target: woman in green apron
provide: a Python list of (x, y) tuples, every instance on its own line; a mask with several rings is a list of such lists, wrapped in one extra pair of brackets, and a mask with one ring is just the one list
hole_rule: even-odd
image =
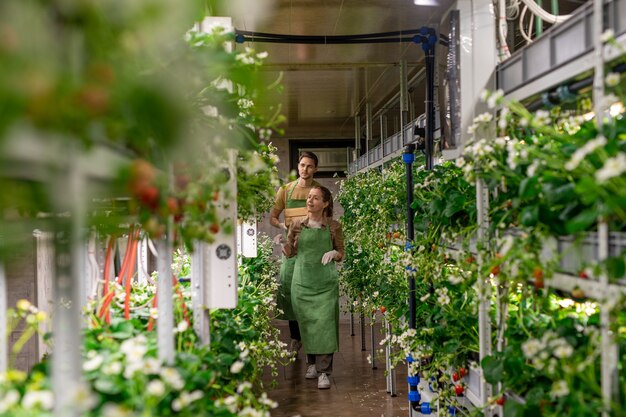
[[(288, 258), (283, 255), (280, 270), (280, 286), (278, 291), (277, 304), (278, 308), (282, 310), (283, 314), (277, 317), (278, 319), (289, 320), (292, 339), (296, 340), (300, 340), (300, 334), (291, 301), (291, 291), (292, 279), (295, 262), (295, 258)], [(285, 217), (289, 213), (293, 217), (298, 215), (303, 218), (306, 216), (306, 200), (292, 199), (293, 193), (297, 185), (297, 181), (294, 181), (292, 186), (289, 191), (285, 207)], [(291, 322), (295, 322), (295, 328), (293, 323)]]
[(344, 254), (344, 242), (340, 223), (332, 219), (332, 195), (326, 187), (314, 186), (309, 193), (307, 200), (307, 219), (294, 221), (289, 230), (288, 240), (283, 249), (285, 256), (295, 260), (291, 293), (292, 306), (299, 325), (308, 365), (305, 377), (309, 379), (318, 378), (318, 388), (323, 389), (331, 388), (328, 376), (332, 371), (333, 354), (338, 350), (339, 295), (338, 278), (335, 261), (340, 261)]

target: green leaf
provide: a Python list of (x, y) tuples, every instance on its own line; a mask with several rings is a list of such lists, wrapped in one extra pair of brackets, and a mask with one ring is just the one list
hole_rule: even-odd
[(447, 200), (446, 206), (443, 213), (445, 217), (451, 217), (458, 212), (463, 209), (465, 202), (465, 196), (457, 192), (451, 192), (447, 197), (446, 202)]
[(606, 264), (607, 272), (609, 279), (614, 280), (621, 279), (626, 273), (626, 266), (623, 254), (622, 256), (618, 257), (611, 257), (606, 260)]
[(545, 393), (544, 389), (540, 386), (536, 386), (536, 387), (531, 388), (525, 396), (527, 401), (531, 403), (538, 403), (545, 397)]
[(567, 222), (566, 229), (569, 234), (574, 234), (578, 232), (583, 231), (587, 229), (597, 221), (598, 215), (598, 211), (592, 207), (581, 212), (575, 217)]
[(523, 179), (520, 184), (519, 190), (519, 194), (520, 198), (525, 199), (531, 199), (535, 197), (539, 194), (540, 189), (538, 185), (538, 179), (537, 175), (532, 177), (528, 177)]
[(132, 337), (134, 332), (134, 327), (132, 323), (128, 321), (121, 321), (112, 326), (112, 332), (111, 337), (121, 339), (126, 339)]
[(484, 358), (481, 363), (482, 368), (485, 379), (488, 383), (493, 384), (499, 383), (503, 380), (504, 364), (502, 360), (493, 355)]
[(555, 188), (553, 184), (548, 184), (544, 185), (544, 194), (549, 205), (553, 205), (561, 203), (565, 203), (572, 200), (576, 198), (576, 194), (575, 189), (576, 185), (573, 183), (568, 183)]
[(518, 403), (511, 400), (510, 400), (506, 402), (504, 409), (504, 417), (520, 417), (524, 415), (524, 407), (523, 405)]
[(531, 206), (529, 207), (525, 207), (522, 211), (520, 215), (520, 220), (522, 225), (527, 226), (533, 226), (537, 224), (539, 213), (539, 208), (536, 206)]
[(596, 201), (598, 197), (597, 186), (593, 178), (591, 177), (587, 176), (580, 179), (580, 180), (576, 185), (575, 189), (581, 200), (585, 205), (590, 205)]
[(429, 205), (429, 214), (432, 216), (440, 216), (442, 212), (445, 208), (445, 201), (441, 200), (433, 200)]

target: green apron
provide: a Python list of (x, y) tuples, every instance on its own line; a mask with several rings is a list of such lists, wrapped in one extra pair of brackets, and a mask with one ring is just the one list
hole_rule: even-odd
[[(291, 301), (291, 293), (292, 279), (296, 258), (294, 257), (288, 258), (282, 255), (282, 259), (280, 271), (280, 285), (277, 297), (277, 307), (283, 311), (282, 315), (277, 316), (278, 319), (289, 320), (296, 320)], [(297, 185), (297, 181), (295, 181), (293, 186), (288, 194), (286, 204), (286, 208), (301, 208), (306, 207), (306, 200), (293, 200), (291, 197)]]
[(324, 265), (320, 262), (323, 254), (333, 249), (329, 226), (318, 229), (303, 227), (299, 238), (291, 292), (292, 302), (300, 329), (305, 352), (309, 354), (330, 354), (338, 351), (339, 313), (339, 296), (338, 277), (335, 262)]

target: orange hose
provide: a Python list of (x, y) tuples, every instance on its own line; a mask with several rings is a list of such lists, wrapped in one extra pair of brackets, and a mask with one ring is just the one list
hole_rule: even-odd
[(113, 298), (115, 293), (112, 289), (109, 293), (107, 293), (103, 299), (103, 303), (100, 309), (98, 316), (101, 318), (106, 314), (108, 315), (108, 308)]
[(120, 269), (118, 278), (117, 279), (117, 283), (121, 285), (123, 281), (123, 278), (126, 272), (128, 262), (130, 260), (128, 255), (131, 249), (132, 245), (132, 240), (133, 230), (131, 227), (131, 231), (130, 231), (128, 236), (127, 243), (125, 251), (124, 258), (122, 265)]

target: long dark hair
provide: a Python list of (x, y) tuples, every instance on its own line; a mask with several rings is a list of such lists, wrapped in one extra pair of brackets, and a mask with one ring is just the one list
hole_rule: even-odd
[(311, 188), (314, 189), (319, 189), (322, 193), (323, 202), (328, 202), (328, 206), (325, 208), (323, 213), (326, 217), (331, 218), (333, 217), (333, 200), (331, 191), (327, 188), (323, 186), (319, 185), (315, 185)]

